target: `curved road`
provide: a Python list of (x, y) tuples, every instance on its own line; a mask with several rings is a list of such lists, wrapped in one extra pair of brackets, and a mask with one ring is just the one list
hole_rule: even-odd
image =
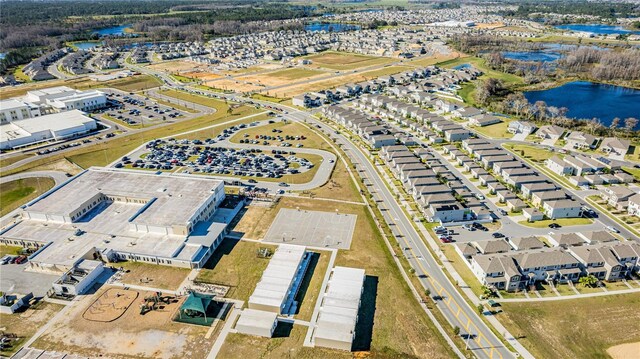
[(64, 172), (56, 171), (34, 171), (30, 172), (22, 172), (17, 174), (1, 177), (0, 178), (0, 183), (5, 183), (20, 179), (38, 177), (45, 177), (52, 178), (57, 186), (63, 183), (69, 179)]

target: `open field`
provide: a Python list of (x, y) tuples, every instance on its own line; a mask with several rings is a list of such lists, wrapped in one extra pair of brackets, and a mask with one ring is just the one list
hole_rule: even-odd
[(28, 91), (57, 86), (68, 86), (74, 88), (83, 88), (91, 83), (96, 83), (85, 77), (81, 77), (79, 78), (64, 80), (56, 80), (33, 82), (17, 86), (9, 87), (10, 86), (0, 88), (0, 99), (5, 99), (11, 97), (20, 96), (24, 95)]
[(110, 81), (102, 82), (93, 82), (85, 88), (100, 88), (111, 87), (127, 92), (135, 92), (157, 87), (161, 86), (162, 82), (156, 78), (152, 76), (146, 75), (138, 75), (130, 77)]
[[(372, 356), (378, 355), (386, 357), (448, 358), (453, 355), (409, 291), (400, 275), (366, 206), (339, 202), (285, 197), (273, 208), (250, 209), (239, 222), (234, 231), (246, 232), (248, 238), (260, 238), (269, 226), (280, 208), (298, 208), (302, 210), (333, 211), (357, 215), (356, 228), (350, 250), (340, 250), (335, 265), (364, 268), (377, 289), (375, 297), (366, 299), (368, 305), (375, 305), (372, 339), (370, 350)], [(276, 353), (268, 351), (272, 347), (278, 348), (283, 342), (288, 343), (287, 348), (293, 347), (292, 357), (308, 358), (322, 356), (322, 352), (314, 355), (306, 348), (300, 348), (293, 331), (291, 336), (285, 339), (265, 340), (236, 335), (231, 335), (222, 350), (231, 350), (229, 344), (233, 344), (234, 354), (230, 357), (252, 357), (258, 355), (278, 357)]]
[(264, 270), (268, 266), (269, 259), (261, 258), (257, 257), (257, 250), (265, 247), (275, 251), (276, 246), (272, 245), (239, 240), (231, 238), (225, 238), (213, 254), (203, 269), (201, 269), (196, 279), (196, 281), (230, 287), (226, 297), (247, 301), (261, 277)]
[(245, 92), (249, 92), (259, 90), (264, 87), (247, 82), (238, 80), (228, 79), (221, 79), (223, 80), (209, 81), (204, 81), (203, 84), (209, 87), (226, 91)]
[(640, 342), (621, 344), (608, 348), (606, 352), (614, 359), (623, 359), (632, 358), (637, 355), (640, 351)]
[(536, 228), (547, 228), (552, 223), (556, 223), (564, 227), (567, 226), (588, 225), (593, 223), (593, 220), (589, 218), (561, 218), (553, 220), (543, 220), (534, 222), (522, 221), (518, 223), (527, 227)]
[(223, 125), (200, 130), (179, 136), (175, 136), (175, 138), (180, 139), (198, 139), (203, 140), (209, 138), (213, 138), (220, 134), (224, 129), (233, 125), (248, 124), (257, 121), (261, 121), (269, 119), (271, 116), (266, 114), (259, 115), (238, 121), (233, 123), (228, 126)]
[(463, 55), (455, 51), (450, 52), (452, 53), (446, 54), (442, 54), (438, 53), (433, 56), (414, 59), (408, 61), (404, 61), (404, 64), (419, 67), (424, 67), (436, 64), (441, 62), (455, 59)]
[(321, 53), (310, 55), (303, 58), (312, 61), (311, 67), (319, 67), (337, 70), (348, 70), (390, 63), (395, 61), (394, 59), (383, 57), (377, 57), (350, 53), (330, 51), (326, 51)]
[(288, 98), (302, 93), (332, 88), (348, 83), (365, 81), (385, 75), (395, 74), (411, 69), (407, 66), (393, 66), (393, 65), (374, 70), (335, 76), (329, 79), (327, 79), (289, 86), (270, 91), (266, 95)]
[(312, 69), (299, 67), (300, 68), (291, 68), (278, 70), (271, 72), (256, 74), (249, 74), (245, 76), (236, 77), (236, 81), (256, 83), (268, 87), (285, 85), (292, 82), (306, 80), (317, 76), (326, 75), (325, 72)]
[(8, 333), (14, 334), (18, 336), (18, 340), (14, 342), (11, 348), (0, 350), (0, 355), (5, 356), (10, 356), (21, 347), (23, 343), (34, 335), (39, 328), (47, 322), (58, 312), (64, 307), (62, 305), (40, 301), (23, 312), (11, 314), (0, 314), (0, 323), (1, 331)]
[(86, 320), (83, 315), (111, 286), (99, 290), (95, 295), (86, 297), (75, 303), (74, 307), (63, 316), (56, 320), (46, 332), (34, 342), (33, 347), (40, 349), (71, 353), (93, 357), (99, 354), (106, 357), (117, 358), (135, 358), (150, 357), (167, 359), (179, 357), (192, 357), (205, 358), (216, 337), (205, 337), (209, 327), (179, 323), (172, 320), (182, 301), (182, 300), (160, 305), (159, 309), (141, 315), (139, 305), (141, 299), (154, 293), (130, 290), (131, 293), (138, 293), (136, 302), (128, 307), (121, 316), (109, 322)]
[(34, 199), (53, 187), (55, 183), (52, 178), (44, 177), (31, 177), (0, 184), (0, 204), (1, 202), (0, 216), (3, 216), (33, 199)]
[(507, 131), (508, 126), (510, 122), (505, 118), (501, 118), (503, 122), (487, 126), (481, 127), (472, 127), (473, 130), (487, 137), (501, 139), (508, 139), (514, 136)]
[(208, 67), (204, 64), (199, 64), (195, 62), (189, 61), (177, 60), (172, 61), (168, 61), (147, 65), (148, 68), (155, 70), (169, 73), (173, 73), (185, 71), (193, 71), (200, 68), (204, 68)]
[(190, 272), (190, 269), (144, 263), (127, 261), (123, 262), (114, 263), (113, 267), (117, 268), (121, 267), (130, 271), (121, 277), (121, 281), (128, 284), (148, 286), (154, 288), (173, 290), (178, 289), (179, 285), (185, 280)]
[(295, 317), (297, 319), (309, 321), (311, 318), (317, 301), (320, 295), (321, 286), (328, 268), (330, 253), (326, 251), (316, 251), (314, 257), (311, 262), (300, 290), (296, 299), (299, 303), (298, 312)]
[(640, 338), (640, 294), (635, 294), (616, 295), (549, 302), (527, 303), (502, 303), (503, 313), (498, 316), (500, 320), (515, 337), (537, 358), (607, 358), (606, 349), (614, 345), (636, 341)]
[(519, 155), (525, 158), (535, 162), (543, 162), (548, 159), (555, 155), (555, 153), (544, 148), (539, 147), (535, 146), (518, 144), (510, 143), (503, 145)]
[(303, 196), (307, 196), (311, 198), (319, 198), (334, 199), (346, 201), (362, 202), (361, 195), (353, 182), (342, 161), (338, 160), (333, 170), (329, 181), (320, 187), (308, 191), (304, 191), (300, 194)]

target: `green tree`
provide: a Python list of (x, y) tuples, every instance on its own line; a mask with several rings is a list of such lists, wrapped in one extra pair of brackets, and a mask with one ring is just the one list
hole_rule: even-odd
[(579, 279), (579, 283), (584, 286), (587, 287), (595, 287), (596, 283), (597, 285), (598, 280), (595, 276), (590, 274), (591, 275), (584, 276)]
[(477, 309), (478, 313), (482, 315), (484, 312), (484, 306), (482, 304), (478, 304)]
[(456, 336), (460, 334), (460, 328), (457, 326), (456, 325), (453, 329), (454, 336), (455, 334)]

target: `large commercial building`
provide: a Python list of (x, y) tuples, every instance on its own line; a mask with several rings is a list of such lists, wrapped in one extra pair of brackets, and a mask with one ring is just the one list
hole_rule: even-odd
[(75, 138), (93, 131), (97, 130), (97, 122), (91, 118), (87, 117), (84, 113), (78, 110), (73, 110), (64, 112), (17, 120), (12, 122), (4, 122), (0, 123), (0, 149), (5, 150), (39, 143), (49, 141), (57, 141)]
[(225, 219), (233, 218), (241, 204), (232, 209), (219, 208), (225, 197), (223, 181), (192, 175), (161, 175), (149, 172), (100, 168), (91, 168), (49, 191), (23, 207), (21, 220), (0, 232), (0, 243), (38, 248), (29, 261), (31, 269), (58, 273), (68, 271), (85, 259), (100, 259), (107, 262), (122, 260), (141, 261), (157, 264), (190, 268), (198, 268), (204, 264), (222, 240), (226, 229)]
[(75, 90), (65, 86), (30, 91), (22, 98), (16, 98), (0, 101), (0, 149), (5, 150), (47, 141), (53, 141), (64, 140), (80, 136), (97, 129), (96, 121), (86, 116), (82, 111), (89, 112), (105, 107), (108, 101), (105, 94), (96, 90), (83, 91)]
[(341, 267), (334, 267), (325, 293), (323, 297), (319, 315), (316, 324), (313, 335), (314, 345), (331, 348), (351, 351), (355, 332), (364, 284), (365, 277), (365, 273), (364, 269)]
[(248, 302), (249, 308), (254, 309), (273, 312), (286, 315), (295, 313), (297, 304), (294, 300), (305, 274), (311, 258), (311, 253), (307, 252), (305, 246), (289, 245), (280, 245), (276, 250)]

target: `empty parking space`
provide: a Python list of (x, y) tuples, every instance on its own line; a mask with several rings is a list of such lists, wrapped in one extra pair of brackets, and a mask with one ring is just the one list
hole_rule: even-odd
[(264, 241), (275, 243), (282, 243), (341, 249), (349, 249), (350, 247), (357, 216), (349, 214), (291, 209), (282, 208), (278, 213), (275, 219), (264, 238)]
[(27, 268), (28, 264), (7, 264), (2, 266), (1, 270), (0, 291), (4, 293), (16, 293), (25, 294), (32, 293), (36, 297), (43, 297), (52, 287), (54, 281), (59, 279), (60, 275), (48, 274), (37, 272), (25, 271), (25, 268)]

